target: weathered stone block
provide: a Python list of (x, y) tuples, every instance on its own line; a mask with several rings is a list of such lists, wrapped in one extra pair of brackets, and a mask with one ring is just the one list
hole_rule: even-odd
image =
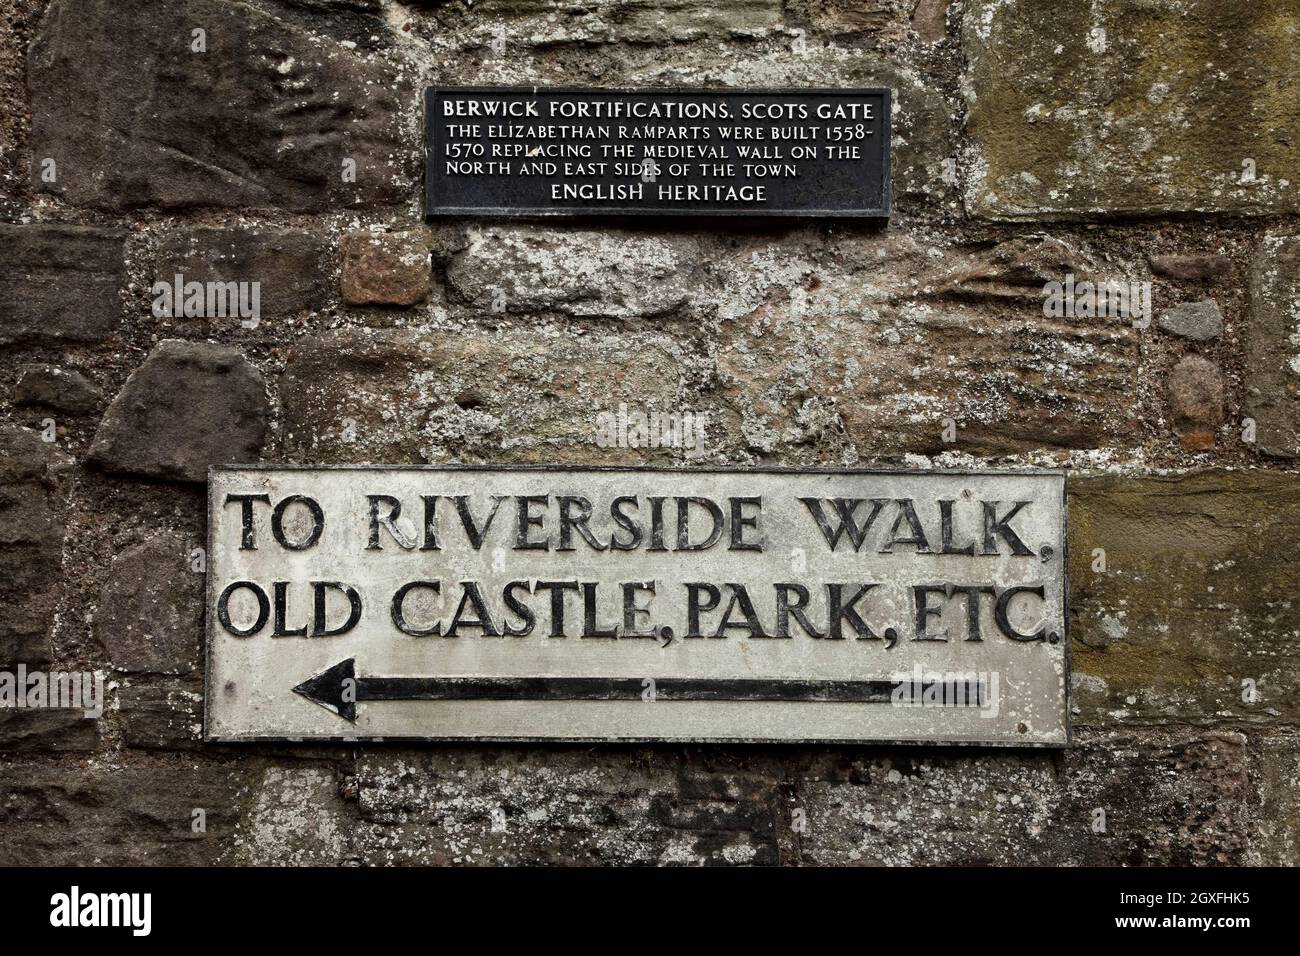
[(347, 234), (340, 241), (342, 296), (346, 303), (356, 305), (370, 304), (408, 306), (425, 301), (429, 296), (431, 285), (430, 239), (427, 229), (409, 232), (376, 234), (368, 231), (358, 231)]
[(262, 374), (235, 349), (210, 344), (168, 340), (161, 342), (130, 377), (108, 409), (98, 429), (90, 454), (91, 461), (109, 472), (202, 483), (210, 464), (256, 461), (266, 437), (268, 405)]
[(900, 37), (905, 31), (915, 0), (809, 0), (808, 6), (811, 24), (818, 31), (838, 37), (852, 37), (883, 34), (892, 38)]
[(129, 747), (152, 750), (196, 750), (202, 748), (203, 688), (200, 682), (171, 681), (143, 684), (133, 680), (125, 683), (117, 690), (118, 712), (124, 741)]
[(610, 461), (672, 458), (670, 452), (597, 447), (599, 413), (616, 409), (619, 402), (668, 410), (674, 408), (681, 376), (666, 339), (591, 335), (578, 337), (516, 331), (474, 334), (424, 333), (401, 330), (344, 330), (301, 340), (290, 354), (280, 388), (286, 454), (293, 460), (327, 463), (379, 462), (393, 464), (427, 461), (555, 462), (592, 461), (595, 455)]
[(501, 0), (481, 0), (473, 6), (482, 21), (473, 30), (487, 44), (504, 28), (506, 49), (517, 46), (546, 48), (573, 44), (584, 46), (613, 43), (644, 44), (670, 44), (712, 39), (759, 37), (775, 32), (782, 24), (781, 0), (723, 0), (705, 5), (689, 0)]
[[(371, 843), (357, 839), (359, 835), (354, 804), (345, 803), (340, 791), (339, 775), (332, 767), (311, 764), (269, 767), (253, 783), (253, 793), (247, 813), (241, 818), (235, 842), (222, 862), (259, 866), (337, 866), (366, 861), (392, 863), (396, 854), (378, 849), (379, 839)], [(371, 855), (354, 851), (354, 842), (377, 851)]]
[(22, 342), (45, 344), (99, 342), (116, 332), (123, 316), (119, 288), (124, 281), (123, 231), (85, 226), (41, 224), (25, 225), (0, 225), (0, 345)]
[[(1075, 478), (1069, 482), (1071, 633), (1073, 684), (1071, 702), (1077, 721), (1088, 726), (1125, 724), (1296, 725), (1300, 714), (1293, 689), (1300, 679), (1300, 556), (1290, 544), (1300, 535), (1300, 509), (1296, 476), (1264, 471), (1231, 472), (1209, 471), (1168, 478), (1105, 477)], [(1259, 697), (1251, 703), (1244, 698), (1253, 686)]]
[[(391, 66), (369, 61), (248, 5), (214, 0), (55, 0), (46, 14), (30, 53), (33, 157), (54, 156), (61, 171), (57, 183), (46, 186), (72, 204), (117, 211), (142, 207), (280, 208), (302, 210), (402, 202), (416, 183), (415, 141), (402, 122), (403, 96), (415, 97), (409, 78)], [(356, 160), (355, 183), (343, 180), (343, 162)], [(203, 29), (206, 50), (195, 51), (194, 29)]]
[(159, 534), (140, 544), (121, 551), (113, 558), (95, 616), (95, 633), (116, 669), (129, 672), (188, 673), (198, 667), (202, 634), (203, 596), (203, 576), (190, 570), (185, 539), (172, 534)]
[(96, 749), (100, 738), (100, 720), (86, 717), (84, 711), (66, 708), (43, 708), (39, 709), (0, 707), (0, 752), (20, 752), (53, 751), (59, 752), (88, 751)]
[(905, 241), (847, 243), (834, 258), (823, 256), (793, 288), (770, 287), (767, 300), (723, 325), (717, 361), (729, 434), (743, 436), (743, 449), (764, 454), (817, 450), (828, 460), (840, 460), (849, 445), (860, 458), (896, 457), (909, 453), (933, 454), (952, 448), (982, 454), (1043, 449), (1090, 448), (1131, 443), (1135, 410), (1130, 398), (1137, 375), (1137, 337), (1130, 324), (1116, 318), (1043, 317), (1043, 279), (1062, 277), (1062, 263), (1087, 259), (1060, 241), (1038, 238), (973, 252), (928, 250)]
[[(816, 758), (795, 778), (796, 806), (804, 811), (806, 828), (799, 838), (800, 860), (815, 865), (1188, 865), (1243, 864), (1250, 837), (1245, 738), (1238, 734), (1184, 733), (1123, 736), (1087, 734), (1061, 755), (1061, 765), (1034, 753), (978, 755), (894, 753), (881, 757), (834, 754)], [(1093, 832), (1098, 809), (1105, 812), (1105, 832)]]
[[(924, 250), (929, 261), (912, 283), (904, 284), (908, 276), (897, 276), (890, 291), (896, 295), (909, 286), (929, 296), (977, 303), (989, 300), (1039, 306), (1040, 312), (1047, 303), (1050, 283), (1064, 284), (1067, 275), (1074, 275), (1077, 282), (1091, 281), (1095, 284), (1106, 281), (1120, 282), (1120, 278), (1104, 270), (1090, 252), (1068, 241), (1045, 234), (1035, 233), (1006, 240), (987, 247), (977, 245), (971, 248)], [(882, 255), (889, 257), (888, 246)], [(914, 256), (920, 247), (912, 247)]]
[[(324, 267), (327, 243), (315, 233), (267, 227), (238, 228), (198, 227), (185, 232), (168, 234), (159, 244), (154, 269), (154, 280), (174, 287), (176, 274), (181, 274), (186, 282), (257, 282), (260, 320), (284, 320), (326, 307), (330, 300)], [(210, 324), (220, 327), (237, 323), (240, 319), (233, 316), (227, 319), (218, 318)]]
[(578, 317), (601, 318), (650, 318), (669, 315), (685, 308), (691, 300), (699, 258), (698, 246), (691, 239), (602, 230), (544, 229), (522, 226), (471, 227), (467, 247), (453, 257), (447, 267), (447, 278), (454, 292), (482, 313), (518, 313), (557, 312)]
[(354, 829), (354, 852), (362, 859), (444, 864), (665, 864), (774, 864), (780, 861), (782, 791), (777, 763), (766, 755), (737, 755), (721, 750), (706, 768), (673, 753), (656, 759), (630, 748), (602, 751), (551, 748), (547, 754), (513, 747), (489, 759), (475, 753), (366, 754), (357, 766), (356, 789), (362, 824)]
[(1266, 455), (1290, 458), (1300, 455), (1300, 343), (1295, 336), (1300, 324), (1300, 236), (1271, 236), (1265, 237), (1252, 266), (1250, 285), (1250, 309), (1246, 334), (1246, 392), (1243, 404), (1246, 415), (1255, 420), (1257, 448)]
[[(14, 759), (0, 761), (0, 865), (74, 866), (163, 864), (202, 865), (215, 863), (232, 845), (250, 782), (258, 777), (260, 768), (248, 760), (237, 763), (188, 760), (182, 763), (138, 755), (134, 760), (79, 766), (24, 762)], [(204, 829), (195, 829), (200, 818)]]
[(5, 610), (0, 616), (0, 666), (24, 662), (32, 665), (50, 660), (50, 630), (63, 588), (62, 554), (65, 519), (63, 502), (71, 460), (54, 445), (43, 442), (37, 433), (11, 425), (0, 426), (0, 604)]
[[(709, 757), (658, 748), (497, 748), (491, 755), (465, 750), (363, 753), (342, 781), (323, 768), (275, 768), (264, 777), (248, 826), (241, 830), (237, 855), (258, 862), (572, 865), (847, 864), (1052, 865), (1243, 864), (1251, 838), (1251, 802), (1245, 738), (1237, 734), (1187, 731), (1083, 735), (1062, 754), (881, 749), (819, 748), (798, 753), (767, 748), (710, 748)], [(1105, 810), (1105, 832), (1093, 832), (1097, 809)]]
[(963, 82), (974, 149), (967, 166), (966, 203), (972, 214), (995, 219), (1081, 218), (1200, 211), (1255, 215), (1300, 212), (1300, 141), (1286, 133), (1300, 123), (1300, 87), (1293, 83), (1296, 6), (1288, 0), (1193, 0), (1173, 5), (1124, 0), (974, 0), (965, 6), (962, 43), (970, 66)]

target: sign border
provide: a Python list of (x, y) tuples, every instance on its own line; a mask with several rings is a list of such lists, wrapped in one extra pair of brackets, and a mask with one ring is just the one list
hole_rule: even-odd
[[(641, 89), (561, 86), (465, 86), (431, 85), (424, 89), (423, 165), (424, 219), (464, 217), (509, 219), (596, 218), (630, 216), (674, 219), (682, 217), (699, 218), (793, 219), (806, 218), (889, 219), (892, 213), (892, 176), (893, 92), (891, 87), (843, 88), (807, 87), (752, 88), (650, 87)], [(885, 108), (885, 123), (889, 136), (882, 136), (882, 206), (859, 210), (794, 209), (776, 210), (671, 210), (636, 207), (506, 207), (437, 205), (428, 171), (434, 159), (435, 145), (430, 117), (433, 102), (437, 95), (445, 92), (478, 93), (568, 94), (585, 93), (635, 95), (655, 94), (726, 95), (882, 95)]]
[(1061, 742), (1025, 741), (905, 740), (885, 738), (810, 738), (788, 739), (753, 737), (642, 737), (632, 736), (560, 738), (541, 736), (378, 736), (341, 734), (316, 736), (260, 735), (218, 736), (211, 734), (212, 664), (215, 624), (211, 610), (215, 605), (216, 578), (205, 571), (203, 742), (214, 744), (272, 744), (335, 745), (374, 744), (537, 744), (561, 747), (575, 745), (671, 745), (852, 746), (982, 748), (997, 750), (1066, 750), (1074, 744), (1070, 702), (1072, 664), (1070, 643), (1068, 469), (1051, 468), (949, 468), (915, 469), (898, 466), (852, 468), (774, 466), (729, 468), (721, 466), (690, 468), (651, 465), (439, 464), (281, 464), (260, 462), (209, 464), (205, 492), (207, 516), (206, 546), (209, 569), (213, 553), (215, 521), (210, 483), (214, 474), (232, 471), (309, 472), (332, 471), (545, 472), (626, 472), (688, 474), (802, 474), (845, 475), (1052, 476), (1061, 478), (1062, 587), (1064, 675), (1064, 738)]

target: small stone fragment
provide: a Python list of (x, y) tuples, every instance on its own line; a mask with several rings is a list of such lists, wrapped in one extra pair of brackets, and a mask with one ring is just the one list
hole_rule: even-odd
[(1224, 384), (1222, 376), (1215, 363), (1195, 355), (1183, 358), (1170, 374), (1168, 389), (1170, 407), (1174, 418), (1174, 425), (1185, 450), (1192, 451), (1206, 450), (1214, 447), (1216, 430), (1224, 423)]
[(427, 229), (408, 232), (376, 234), (365, 231), (352, 232), (342, 238), (340, 245), (343, 300), (350, 305), (386, 305), (411, 306), (427, 300), (431, 287), (430, 237)]
[(1219, 254), (1168, 254), (1149, 256), (1149, 262), (1154, 273), (1167, 277), (1184, 281), (1205, 281), (1221, 275), (1231, 267), (1231, 262), (1227, 257)]
[(929, 43), (936, 43), (946, 38), (947, 33), (946, 20), (951, 0), (917, 0), (912, 16), (912, 26), (920, 38)]
[(24, 368), (15, 387), (14, 401), (16, 405), (46, 408), (71, 415), (81, 415), (93, 411), (104, 397), (99, 389), (78, 372), (56, 366), (44, 365), (33, 365)]
[(1159, 327), (1167, 332), (1193, 341), (1204, 342), (1217, 338), (1222, 332), (1224, 323), (1222, 313), (1215, 301), (1211, 299), (1201, 301), (1182, 303), (1160, 315), (1158, 322)]

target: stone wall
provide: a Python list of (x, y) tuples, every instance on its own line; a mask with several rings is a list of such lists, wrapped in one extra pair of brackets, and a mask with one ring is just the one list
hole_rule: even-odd
[[(65, 710), (0, 710), (0, 863), (805, 863), (1294, 864), (1300, 861), (1300, 557), (1300, 337), (1300, 0), (557, 0), (0, 0), (0, 665), (101, 670), (110, 706), (99, 721)], [(204, 471), (212, 461), (689, 464), (680, 451), (599, 447), (595, 417), (620, 403), (707, 414), (709, 465), (1068, 466), (1074, 745), (1064, 752), (768, 746), (212, 746), (201, 741), (203, 587), (192, 552), (204, 539)], [(422, 222), (420, 91), (429, 83), (609, 86), (890, 86), (896, 92), (894, 216), (887, 222)], [(180, 271), (188, 278), (260, 281), (262, 320), (153, 317), (150, 287)], [(1044, 285), (1072, 274), (1151, 283), (1154, 320), (1043, 314)]]

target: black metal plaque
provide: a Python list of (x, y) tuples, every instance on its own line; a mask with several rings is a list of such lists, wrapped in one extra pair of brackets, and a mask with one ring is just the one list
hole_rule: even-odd
[(822, 90), (597, 90), (593, 89), (430, 87), (426, 93), (426, 207), (428, 216), (671, 215), (825, 217), (887, 217), (890, 203), (890, 91), (886, 89)]

